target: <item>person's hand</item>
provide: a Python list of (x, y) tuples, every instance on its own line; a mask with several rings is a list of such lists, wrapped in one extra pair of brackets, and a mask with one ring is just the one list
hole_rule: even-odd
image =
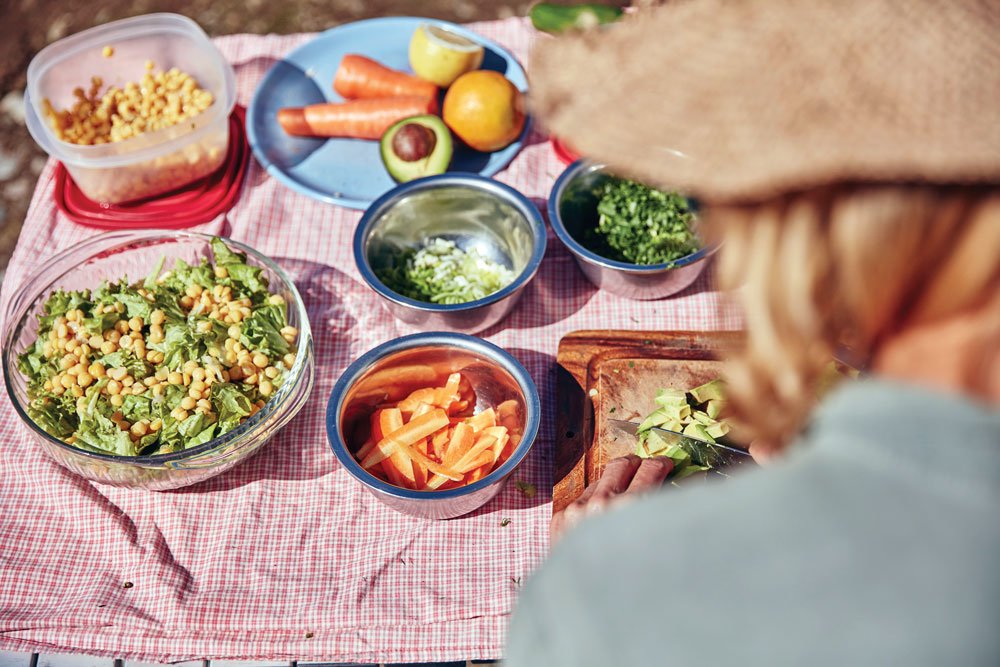
[(658, 457), (642, 459), (634, 454), (609, 461), (600, 479), (585, 490), (580, 497), (552, 519), (551, 532), (554, 539), (587, 516), (601, 511), (609, 505), (659, 487), (674, 467), (672, 460), (666, 457)]

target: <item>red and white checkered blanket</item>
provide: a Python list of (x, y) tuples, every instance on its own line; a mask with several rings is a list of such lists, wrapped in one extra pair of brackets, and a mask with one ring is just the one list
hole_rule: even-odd
[[(325, 403), (336, 378), (351, 361), (374, 346), (403, 332), (355, 272), (350, 242), (361, 213), (313, 201), (280, 185), (253, 163), (237, 207), (199, 230), (240, 240), (275, 259), (294, 278), (307, 304), (316, 343), (317, 379), (309, 404), (260, 454), (226, 474), (186, 490), (156, 493), (107, 487), (74, 477), (37, 451), (4, 394), (0, 406), (0, 650), (84, 652), (150, 661), (216, 658), (325, 660), (351, 662), (405, 662), (500, 658), (507, 620), (519, 588), (547, 553), (554, 414), (554, 358), (561, 335), (580, 328), (731, 329), (740, 326), (737, 314), (724, 310), (704, 279), (676, 298), (652, 303), (627, 302), (592, 288), (552, 232), (543, 265), (512, 315), (483, 335), (512, 352), (534, 376), (543, 401), (543, 426), (532, 453), (513, 478), (536, 484), (540, 493), (530, 500), (512, 486), (475, 514), (452, 521), (417, 520), (386, 509), (339, 468), (328, 446), (324, 424)], [(66, 220), (53, 205), (53, 162), (42, 173), (0, 296), (4, 309), (25, 278), (49, 256), (98, 232)], [(236, 35), (216, 40), (236, 69), (240, 104), (248, 104), (255, 86), (276, 59), (312, 37)], [(497, 176), (543, 206), (551, 186), (563, 166), (537, 130), (511, 165)], [(535, 32), (522, 18), (471, 25), (526, 61)]]

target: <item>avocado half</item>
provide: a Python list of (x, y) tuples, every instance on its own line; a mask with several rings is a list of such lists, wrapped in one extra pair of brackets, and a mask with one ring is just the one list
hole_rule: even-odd
[(383, 135), (380, 141), (380, 155), (387, 170), (394, 180), (401, 183), (425, 176), (441, 174), (447, 170), (453, 155), (453, 145), (450, 130), (437, 115), (421, 115), (403, 119), (390, 126)]

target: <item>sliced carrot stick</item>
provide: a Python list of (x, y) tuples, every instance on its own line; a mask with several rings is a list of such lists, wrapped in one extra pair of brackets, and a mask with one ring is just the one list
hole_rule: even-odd
[(440, 461), (443, 461), (444, 453), (448, 442), (451, 436), (450, 428), (442, 429), (435, 433), (431, 440), (428, 454), (434, 457)]
[[(380, 414), (380, 429), (384, 438), (391, 438), (404, 427), (401, 411), (397, 408), (382, 410)], [(403, 452), (393, 451), (390, 456), (391, 466), (397, 473), (409, 483), (405, 486), (416, 488), (416, 477), (411, 460)], [(393, 476), (386, 467), (384, 460), (382, 465), (391, 481)]]
[(432, 435), (438, 430), (448, 426), (449, 422), (447, 415), (443, 410), (437, 409), (412, 420), (401, 428), (383, 438), (369, 455), (362, 463), (363, 467), (368, 468), (387, 458), (396, 450), (402, 451), (407, 457), (418, 461), (433, 471), (451, 478), (462, 478), (448, 467), (434, 462), (424, 455), (413, 449), (412, 445), (422, 439)]
[(428, 387), (416, 390), (412, 392), (404, 399), (398, 403), (397, 407), (403, 412), (413, 412), (418, 407), (420, 403), (428, 403), (434, 401), (437, 389)]
[(485, 451), (474, 459), (458, 468), (459, 472), (466, 473), (470, 473), (478, 468), (493, 464), (493, 456), (491, 448), (490, 451)]
[(412, 116), (437, 113), (438, 106), (436, 98), (416, 97), (411, 96), (353, 100), (341, 103), (323, 103), (300, 108), (285, 108), (278, 111), (277, 120), (286, 133), (296, 136), (327, 137), (340, 137), (364, 139), (379, 139), (390, 126), (398, 121)]
[(445, 454), (442, 460), (444, 465), (449, 466), (453, 464), (464, 456), (473, 446), (475, 439), (475, 433), (471, 426), (467, 423), (460, 423), (455, 426), (450, 440), (446, 448)]
[(496, 414), (493, 408), (489, 408), (468, 419), (467, 423), (472, 427), (474, 431), (478, 432), (486, 428), (496, 426)]
[(411, 419), (421, 416), (430, 412), (434, 410), (436, 407), (428, 403), (421, 402), (413, 411), (412, 414)]
[(466, 474), (466, 482), (470, 484), (484, 477), (492, 471), (493, 467), (493, 463), (489, 462), (477, 468)]
[(333, 87), (336, 92), (346, 99), (356, 99), (407, 96), (418, 96), (437, 99), (438, 87), (415, 76), (389, 68), (367, 57), (356, 54), (348, 54), (343, 57), (334, 78)]
[(471, 450), (457, 462), (452, 466), (459, 472), (466, 473), (488, 462), (493, 462), (493, 454), (492, 449), (498, 439), (490, 435), (486, 435), (479, 438)]

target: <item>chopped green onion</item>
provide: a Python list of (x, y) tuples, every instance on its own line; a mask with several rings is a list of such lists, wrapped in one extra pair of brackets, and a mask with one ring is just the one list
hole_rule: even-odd
[(376, 271), (378, 278), (392, 290), (407, 297), (426, 302), (444, 304), (460, 304), (484, 298), (510, 284), (517, 276), (510, 269), (484, 255), (475, 246), (466, 251), (458, 247), (454, 241), (441, 238), (434, 238), (426, 241), (421, 248), (408, 250), (393, 267)]

